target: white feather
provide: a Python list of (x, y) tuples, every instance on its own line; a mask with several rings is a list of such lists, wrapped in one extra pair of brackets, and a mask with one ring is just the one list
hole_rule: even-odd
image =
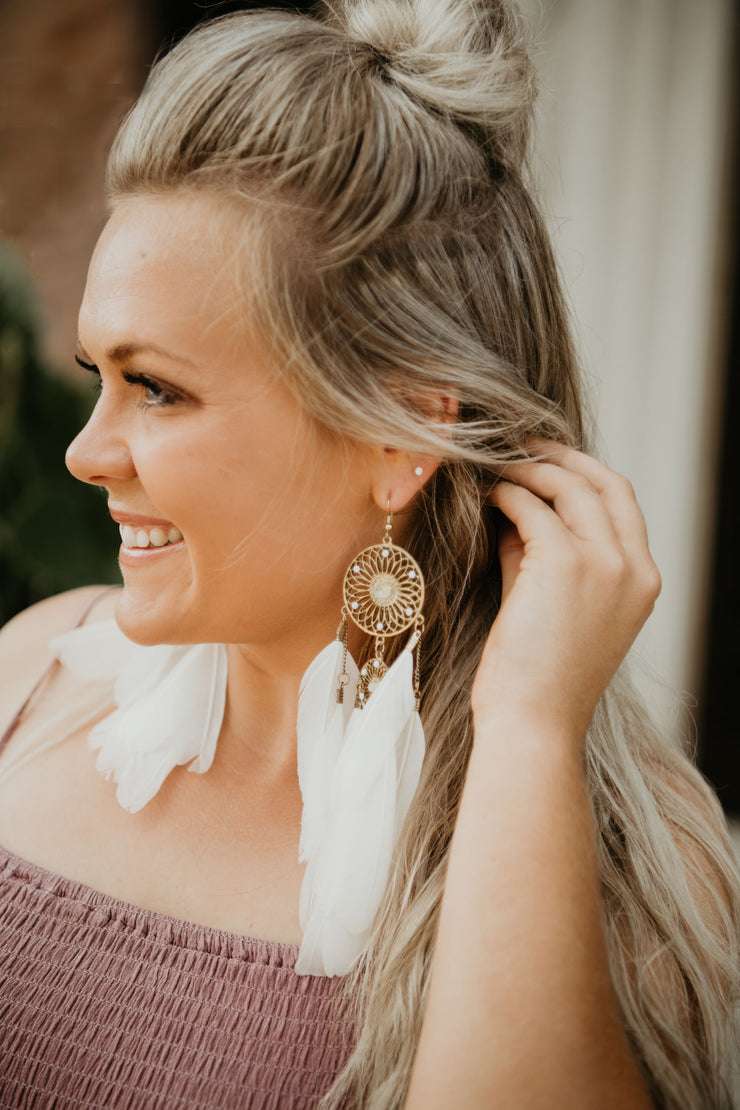
[(193, 645), (161, 645), (145, 646), (137, 645), (137, 650), (119, 673), (115, 681), (114, 694), (117, 705), (122, 708), (132, 705), (155, 692), (180, 661), (190, 651), (194, 650)]
[(308, 975), (321, 976), (326, 974), (321, 953), (322, 933), (322, 921), (318, 914), (313, 914), (304, 927), (303, 937), (295, 967), (296, 973), (300, 975)]
[(364, 934), (371, 925), (386, 886), (394, 843), (396, 800), (396, 777), (395, 754), (392, 748), (381, 770), (365, 794), (361, 805), (353, 804), (349, 798), (333, 809), (329, 835), (325, 849), (326, 856), (317, 878), (317, 892), (319, 901), (329, 907), (333, 916), (354, 934)]
[(336, 696), (339, 676), (343, 665), (343, 644), (334, 640), (315, 658), (301, 680), (297, 723), (298, 773), (303, 799), (303, 809), (299, 850), (299, 860), (305, 860), (315, 853), (326, 823), (332, 774), (343, 740), (345, 722), (351, 711), (356, 691), (358, 674), (354, 661), (348, 654), (346, 664), (349, 682), (345, 687), (343, 704), (337, 703)]
[[(316, 656), (300, 681), (297, 720), (298, 752), (298, 775), (301, 789), (305, 792), (315, 754), (323, 736), (330, 724), (337, 705), (336, 694), (338, 678), (342, 668), (343, 645), (337, 639), (329, 644)], [(354, 667), (354, 662), (348, 654), (348, 666)]]
[[(88, 741), (91, 748), (100, 750), (96, 765), (101, 773), (110, 775), (118, 785), (117, 798), (122, 807), (135, 813), (154, 796), (171, 770), (177, 765), (191, 763), (190, 769), (203, 774), (211, 766), (224, 714), (227, 674), (227, 653), (224, 645), (205, 644), (170, 649), (169, 666), (161, 652), (155, 661), (158, 679), (154, 686), (137, 698), (122, 699), (117, 711), (99, 723), (91, 732)], [(132, 670), (140, 672), (144, 661), (139, 657), (126, 668), (117, 681), (114, 693), (117, 701), (122, 688), (125, 697), (133, 687)]]
[[(394, 846), (418, 783), (424, 752), (423, 728), (414, 707), (412, 655), (407, 647), (375, 689), (363, 711), (352, 709), (359, 676), (350, 655), (345, 666), (350, 677), (343, 705), (336, 704), (337, 681), (342, 668), (343, 646), (336, 640), (318, 655), (301, 680), (298, 719), (298, 773), (304, 800), (300, 856), (308, 860), (301, 893), (300, 916), (305, 935), (295, 970), (300, 974), (345, 975), (364, 948), (387, 883)], [(174, 766), (190, 763), (190, 769), (203, 774), (212, 763), (225, 707), (228, 662), (225, 645), (141, 646), (129, 641), (111, 620), (76, 629), (52, 640), (52, 651), (80, 679), (113, 679), (117, 709), (94, 728), (88, 742), (98, 750), (97, 769), (116, 780), (118, 801), (134, 813), (152, 798)]]
[(405, 650), (385, 675), (363, 709), (352, 712), (334, 770), (322, 834), (313, 840), (301, 893), (300, 913), (304, 939), (296, 969), (299, 974), (343, 975), (349, 971), (366, 944), (388, 881), (394, 845), (418, 782), (424, 750), (423, 728), (414, 704), (412, 652)]
[(346, 799), (348, 804), (359, 804), (365, 794), (378, 777), (393, 745), (397, 743), (400, 734), (414, 709), (415, 699), (412, 683), (413, 661), (410, 651), (404, 650), (395, 661), (370, 697), (365, 708), (353, 710), (347, 727), (344, 746), (336, 767), (332, 788), (333, 796)]
[(113, 698), (118, 708), (95, 726), (88, 738), (90, 748), (98, 751), (96, 766), (99, 772), (118, 783), (117, 796), (120, 805), (135, 813), (155, 795), (174, 766), (190, 763), (189, 769), (203, 774), (211, 766), (224, 714), (228, 665), (226, 646), (213, 644), (142, 646), (127, 640), (114, 621), (103, 621), (71, 631), (53, 640), (50, 646), (61, 662), (82, 680), (114, 679)]
[(115, 678), (134, 655), (138, 646), (128, 639), (120, 630), (114, 620), (107, 620), (73, 629), (52, 639), (49, 646), (52, 652), (72, 674), (84, 681), (92, 681)]
[(329, 976), (340, 976), (346, 974), (355, 962), (366, 942), (367, 936), (358, 937), (349, 930), (335, 917), (329, 916), (324, 922), (324, 927), (322, 931), (322, 940), (321, 955), (323, 970), (322, 974)]

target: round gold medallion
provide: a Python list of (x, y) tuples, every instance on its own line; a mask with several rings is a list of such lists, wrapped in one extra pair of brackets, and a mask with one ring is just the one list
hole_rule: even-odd
[(365, 548), (353, 561), (345, 574), (343, 590), (346, 608), (353, 621), (366, 632), (381, 637), (397, 634), (411, 627), (422, 610), (424, 596), (424, 580), (419, 566), (408, 552), (390, 541)]

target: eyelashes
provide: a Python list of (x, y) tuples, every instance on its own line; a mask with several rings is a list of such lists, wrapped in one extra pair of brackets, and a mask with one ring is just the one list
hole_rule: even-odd
[[(146, 375), (138, 372), (123, 371), (121, 375), (125, 382), (142, 387), (145, 392), (146, 399), (143, 403), (144, 408), (164, 407), (176, 403), (179, 398), (174, 392), (168, 390)], [(102, 391), (102, 380), (99, 368), (95, 364), (86, 362), (76, 354), (74, 359), (78, 365), (96, 376), (92, 388), (97, 392)]]
[(93, 364), (83, 361), (79, 356), (75, 355), (75, 361), (79, 366), (92, 373), (96, 376), (96, 380), (93, 382), (92, 387), (94, 391), (99, 392), (102, 388), (102, 381), (98, 367)]

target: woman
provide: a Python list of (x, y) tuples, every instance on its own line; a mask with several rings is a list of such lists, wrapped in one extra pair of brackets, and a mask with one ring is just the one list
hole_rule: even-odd
[[(583, 404), (555, 263), (523, 172), (534, 80), (515, 17), (505, 2), (385, 1), (334, 5), (323, 20), (273, 13), (242, 13), (205, 24), (160, 61), (115, 141), (107, 171), (111, 213), (92, 260), (80, 316), (80, 359), (103, 388), (93, 416), (67, 452), (72, 474), (103, 489), (121, 532), (122, 590), (60, 595), (18, 616), (3, 632), (4, 716), (12, 724), (0, 763), (6, 1049), (0, 1086), (7, 1106), (54, 1096), (75, 1105), (518, 1107), (727, 1107), (731, 1010), (737, 987), (738, 882), (718, 801), (688, 759), (653, 726), (623, 662), (661, 587), (630, 484), (589, 455)], [(356, 582), (369, 547), (380, 562), (369, 591), (382, 612), (402, 579), (383, 569), (392, 555), (415, 589), (400, 636), (360, 619), (366, 599)], [(18, 692), (33, 687), (52, 639), (59, 658), (19, 717)]]

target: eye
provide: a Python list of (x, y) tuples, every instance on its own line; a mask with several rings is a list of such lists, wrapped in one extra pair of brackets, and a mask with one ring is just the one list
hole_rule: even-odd
[[(180, 399), (177, 393), (158, 383), (147, 375), (138, 372), (128, 371), (123, 371), (120, 376), (129, 384), (141, 386), (144, 391), (145, 399), (140, 406), (144, 408), (159, 408), (174, 404)], [(86, 362), (76, 354), (74, 359), (80, 366), (96, 376), (93, 389), (99, 392), (102, 388), (102, 380), (99, 368), (95, 364)]]
[(143, 373), (124, 371), (122, 375), (123, 379), (130, 384), (139, 385), (144, 389), (146, 400), (142, 406), (146, 408), (162, 407), (176, 403), (178, 396)]

